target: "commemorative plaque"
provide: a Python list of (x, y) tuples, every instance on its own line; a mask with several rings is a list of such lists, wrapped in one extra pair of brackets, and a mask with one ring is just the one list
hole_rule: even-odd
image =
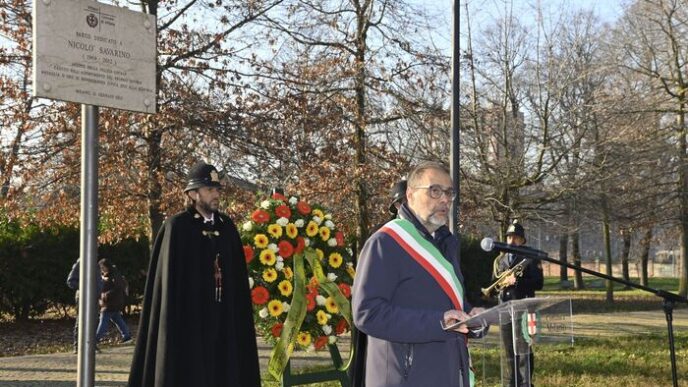
[(154, 16), (100, 3), (92, 0), (34, 0), (33, 27), (33, 96), (148, 113), (156, 113), (156, 20)]

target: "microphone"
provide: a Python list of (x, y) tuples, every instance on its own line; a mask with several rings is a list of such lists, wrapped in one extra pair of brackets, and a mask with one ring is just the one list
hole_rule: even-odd
[(487, 252), (494, 250), (510, 253), (523, 256), (530, 258), (534, 258), (539, 259), (548, 257), (547, 253), (539, 250), (527, 247), (510, 245), (505, 243), (496, 242), (491, 238), (487, 237), (483, 238), (480, 244), (482, 249)]

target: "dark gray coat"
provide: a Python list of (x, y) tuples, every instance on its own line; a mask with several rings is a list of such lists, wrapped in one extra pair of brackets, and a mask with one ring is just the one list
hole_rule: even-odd
[[(353, 311), (355, 326), (368, 335), (368, 339), (365, 382), (367, 387), (390, 386), (427, 386), (440, 387), (469, 386), (469, 361), (466, 335), (443, 331), (440, 323), (446, 310), (455, 309), (449, 298), (431, 276), (415, 261), (386, 233), (378, 231), (366, 242), (361, 253), (353, 290)], [(410, 220), (425, 238), (432, 242), (452, 265), (461, 283), (464, 282), (457, 257), (458, 241), (445, 226), (440, 229), (432, 237), (405, 205), (400, 208), (400, 218)], [(472, 308), (464, 299), (464, 308), (467, 313)]]

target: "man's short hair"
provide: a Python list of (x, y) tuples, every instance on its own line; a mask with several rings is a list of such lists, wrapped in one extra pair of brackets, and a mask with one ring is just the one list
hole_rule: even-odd
[(408, 186), (413, 187), (417, 186), (419, 178), (424, 174), (426, 170), (430, 169), (434, 169), (445, 173), (450, 176), (450, 171), (448, 167), (444, 164), (439, 162), (431, 161), (425, 161), (414, 167), (409, 174), (408, 181)]

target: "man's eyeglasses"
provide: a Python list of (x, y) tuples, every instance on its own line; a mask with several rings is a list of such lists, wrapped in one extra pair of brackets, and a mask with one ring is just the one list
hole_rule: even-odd
[(434, 199), (440, 199), (443, 193), (448, 199), (453, 200), (456, 194), (452, 188), (445, 189), (440, 185), (434, 184), (427, 186), (417, 186), (411, 188), (418, 189), (427, 189), (430, 197)]

